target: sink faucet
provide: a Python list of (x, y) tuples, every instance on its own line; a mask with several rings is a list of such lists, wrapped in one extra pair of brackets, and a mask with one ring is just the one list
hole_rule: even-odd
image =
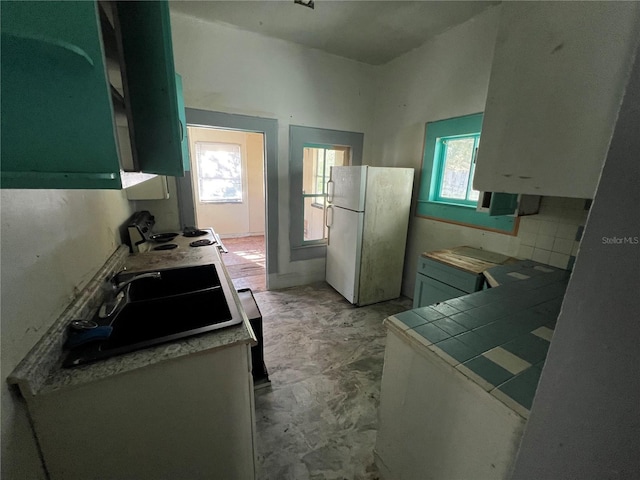
[(123, 291), (127, 286), (136, 281), (145, 278), (161, 279), (161, 272), (149, 272), (144, 274), (135, 275), (131, 278), (121, 283), (117, 283), (116, 279), (118, 274), (113, 276), (110, 281), (110, 293), (109, 297), (101, 306), (98, 314), (100, 318), (107, 318), (113, 315), (125, 298)]
[(138, 280), (145, 278), (161, 279), (161, 272), (149, 272), (144, 274), (135, 275), (131, 278), (121, 283), (117, 283), (114, 279), (118, 276), (116, 275), (112, 278), (113, 283), (113, 295), (116, 296), (120, 293), (130, 284)]

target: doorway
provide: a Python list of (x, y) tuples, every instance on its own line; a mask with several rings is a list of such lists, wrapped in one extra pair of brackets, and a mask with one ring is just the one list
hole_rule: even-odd
[(264, 165), (265, 153), (264, 133), (197, 126), (187, 126), (191, 164), (191, 177), (195, 222), (198, 228), (212, 227), (220, 236), (229, 253), (223, 255), (223, 259), (236, 289), (251, 288), (254, 292), (266, 290), (265, 205)]

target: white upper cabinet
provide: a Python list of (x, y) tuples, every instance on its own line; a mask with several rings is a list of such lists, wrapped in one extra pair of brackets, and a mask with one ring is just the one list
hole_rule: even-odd
[(476, 190), (566, 197), (593, 198), (608, 147), (640, 33), (640, 2), (504, 2), (495, 50), (473, 185)]

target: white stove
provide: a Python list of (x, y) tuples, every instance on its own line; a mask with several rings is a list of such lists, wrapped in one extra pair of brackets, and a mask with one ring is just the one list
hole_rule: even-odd
[(155, 220), (154, 216), (147, 211), (141, 211), (135, 213), (128, 223), (129, 245), (133, 253), (143, 252), (160, 251), (195, 248), (217, 247), (222, 253), (228, 253), (219, 237), (212, 228), (199, 229), (192, 227), (185, 228), (182, 232), (162, 232), (158, 233), (154, 232)]

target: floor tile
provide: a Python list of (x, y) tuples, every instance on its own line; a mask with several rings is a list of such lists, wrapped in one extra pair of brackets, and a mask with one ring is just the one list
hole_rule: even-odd
[(272, 385), (255, 391), (258, 480), (354, 479), (375, 480), (379, 478), (373, 457), (377, 426), (377, 416), (387, 328), (381, 323), (385, 318), (411, 309), (411, 301), (405, 298), (363, 307), (354, 307), (325, 283), (257, 293), (255, 298), (263, 316), (265, 359)]

